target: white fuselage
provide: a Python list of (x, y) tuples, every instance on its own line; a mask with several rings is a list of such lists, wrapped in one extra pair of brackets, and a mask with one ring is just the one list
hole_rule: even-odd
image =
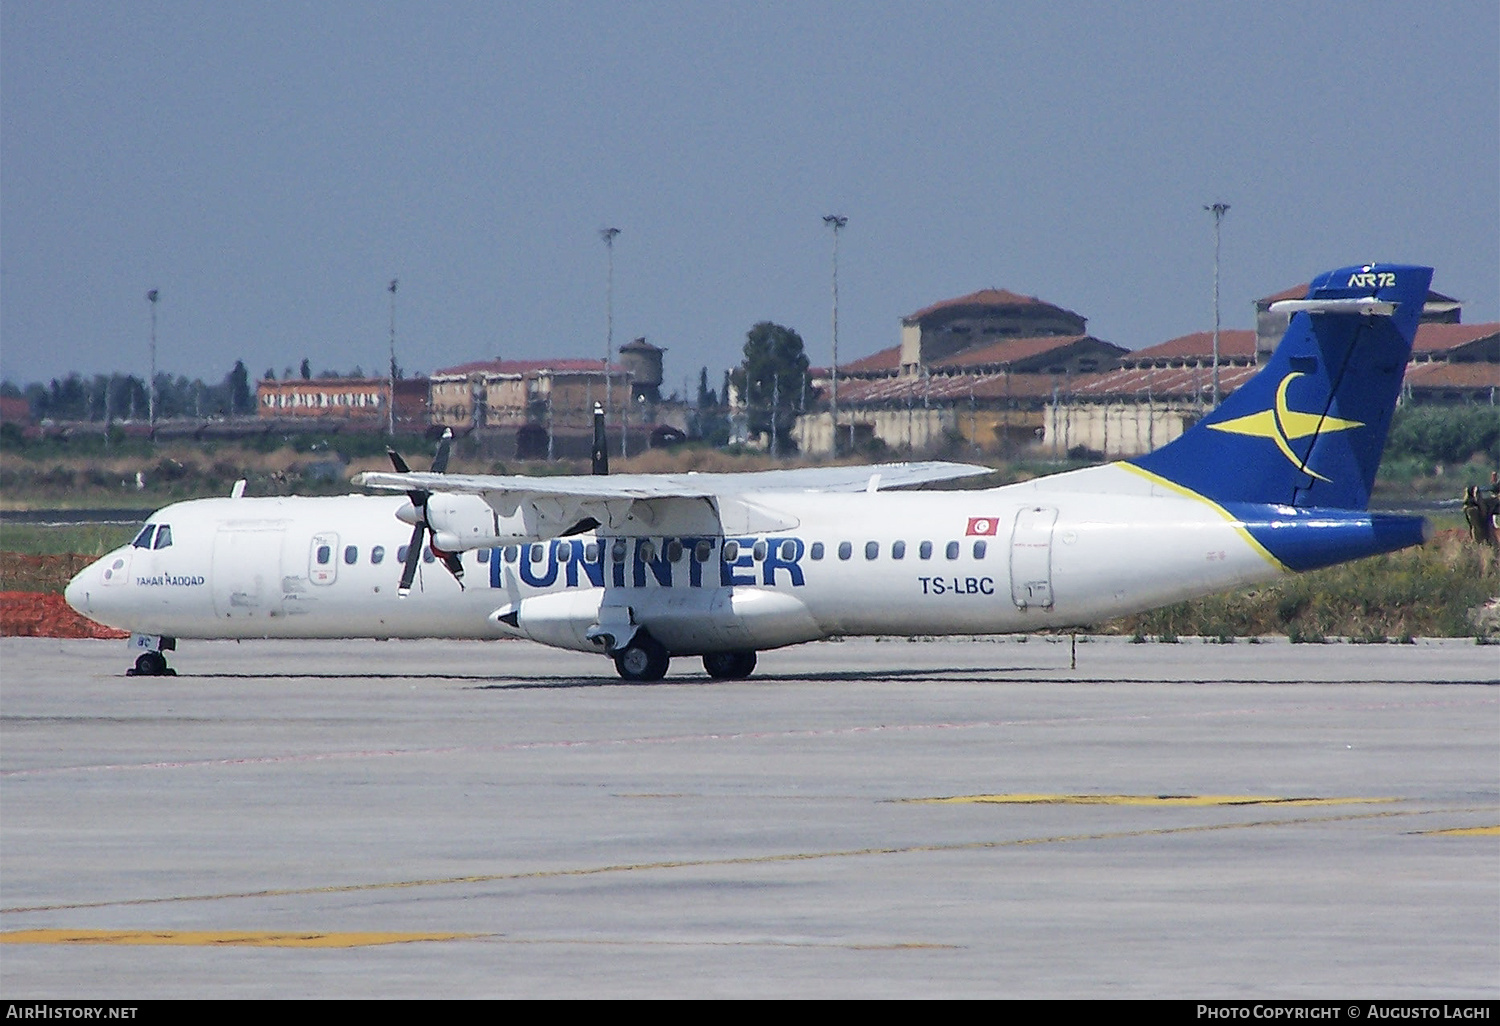
[(465, 588), (438, 562), (423, 562), (417, 584), (405, 599), (396, 593), (408, 528), (395, 517), (404, 497), (228, 498), (190, 501), (163, 508), (149, 522), (170, 527), (170, 545), (121, 547), (80, 573), (67, 590), (69, 603), (94, 620), (142, 634), (181, 638), (524, 637), (563, 648), (600, 651), (584, 632), (613, 618), (643, 625), (674, 654), (763, 649), (838, 635), (1003, 633), (1082, 624), (1275, 577), (1284, 570), (1219, 508), (1114, 465), (983, 491), (759, 494), (749, 497), (778, 520), (775, 531), (711, 537), (676, 531), (670, 522), (464, 553)]

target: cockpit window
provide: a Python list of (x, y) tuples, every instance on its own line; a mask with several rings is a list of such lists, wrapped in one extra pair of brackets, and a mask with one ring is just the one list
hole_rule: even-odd
[(171, 529), (169, 525), (161, 525), (158, 530), (156, 537), (154, 548), (158, 550), (172, 546), (172, 540)]
[(151, 548), (152, 538), (156, 528), (155, 524), (147, 524), (141, 530), (132, 542), (132, 547), (143, 548)]

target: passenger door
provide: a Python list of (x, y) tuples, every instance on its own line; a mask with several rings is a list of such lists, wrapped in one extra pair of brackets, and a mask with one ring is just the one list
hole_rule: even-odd
[(1051, 552), (1053, 528), (1059, 512), (1054, 507), (1028, 507), (1019, 511), (1016, 517), (1012, 536), (1010, 565), (1012, 594), (1015, 605), (1021, 609), (1037, 608), (1050, 609), (1054, 602), (1051, 578)]

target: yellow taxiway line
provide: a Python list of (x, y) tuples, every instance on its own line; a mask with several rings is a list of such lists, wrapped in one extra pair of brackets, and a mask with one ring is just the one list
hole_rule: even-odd
[(35, 929), (0, 933), (0, 943), (203, 946), (292, 947), (303, 948), (347, 948), (391, 944), (472, 939), (490, 936), (485, 934), (457, 933), (235, 931), (117, 930), (87, 929)]

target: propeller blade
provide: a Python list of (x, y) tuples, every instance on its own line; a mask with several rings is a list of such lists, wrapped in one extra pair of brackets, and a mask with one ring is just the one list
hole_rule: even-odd
[(417, 570), (425, 537), (426, 525), (420, 522), (415, 525), (408, 548), (406, 558), (398, 588), (398, 595), (403, 598), (409, 595)]
[(591, 453), (592, 474), (598, 476), (608, 475), (609, 471), (607, 446), (605, 414), (601, 404), (595, 402), (593, 416), (593, 443)]
[(444, 565), (457, 581), (462, 589), (464, 588), (463, 580), (464, 570), (459, 555), (455, 553), (444, 552), (434, 549), (435, 554), (439, 556)]
[[(410, 473), (410, 467), (394, 448), (387, 447), (387, 453), (397, 473)], [(412, 504), (420, 510), (424, 510), (428, 495), (425, 490), (411, 489), (406, 492)]]
[[(409, 595), (417, 572), (422, 551), (430, 528), (428, 524), (428, 503), (432, 494), (424, 489), (412, 489), (406, 493), (420, 516), (414, 527), (398, 589), (398, 595), (405, 597)], [(453, 435), (451, 429), (445, 429), (437, 447), (431, 468), (432, 472), (445, 473), (449, 459)], [(463, 568), (458, 556), (450, 553), (443, 553), (434, 548), (434, 553), (440, 556), (445, 566), (463, 588)], [(388, 447), (387, 451), (397, 473), (409, 473), (409, 467), (395, 450)]]

